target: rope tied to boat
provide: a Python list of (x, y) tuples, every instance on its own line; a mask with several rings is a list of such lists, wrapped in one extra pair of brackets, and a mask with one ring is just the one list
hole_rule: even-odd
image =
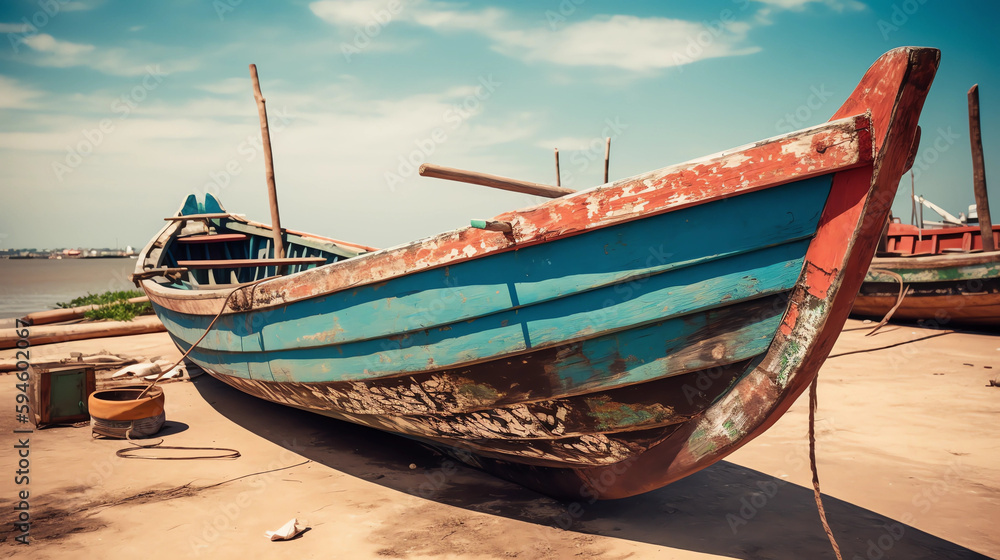
[(163, 379), (165, 374), (170, 371), (179, 366), (184, 360), (203, 340), (208, 334), (226, 309), (233, 296), (239, 291), (246, 288), (252, 288), (248, 301), (252, 302), (253, 294), (257, 285), (265, 281), (273, 279), (273, 277), (267, 277), (234, 288), (226, 297), (220, 309), (199, 339), (193, 344), (183, 354), (174, 364), (164, 370), (164, 374), (158, 377), (136, 397), (136, 400), (141, 399), (149, 391), (155, 387), (159, 380)]
[(905, 289), (904, 281), (898, 273), (888, 270), (871, 268), (869, 272), (884, 274), (893, 277), (899, 284), (899, 292), (896, 303), (887, 313), (879, 323), (869, 332), (864, 336), (872, 336), (888, 322), (894, 313), (900, 306), (909, 291)]
[(812, 474), (812, 481), (814, 496), (821, 522), (832, 547), (837, 560), (843, 560), (839, 546), (828, 523), (822, 500), (815, 451), (815, 415), (818, 404), (817, 390), (818, 386), (818, 373), (811, 382), (809, 393), (809, 406), (808, 429), (809, 451), (810, 466)]
[[(123, 458), (159, 460), (181, 460), (237, 458), (241, 456), (240, 451), (230, 448), (173, 446), (164, 446), (162, 437), (157, 443), (145, 445), (138, 443), (131, 439), (131, 434), (136, 425), (133, 420), (125, 433), (125, 439), (133, 446), (120, 449), (116, 452), (116, 456)], [(253, 294), (257, 285), (272, 278), (264, 278), (235, 288), (227, 295), (218, 312), (198, 340), (188, 348), (176, 362), (165, 370), (165, 374), (158, 377), (140, 393), (136, 400), (140, 399), (156, 386), (157, 382), (168, 372), (180, 365), (184, 360), (204, 339), (227, 308), (233, 296), (239, 291), (246, 288), (251, 288), (251, 294), (247, 301), (252, 301)], [(210, 451), (219, 451), (223, 453), (215, 455), (185, 456), (181, 457), (167, 456), (146, 456), (134, 454), (139, 450), (155, 449), (159, 450)]]

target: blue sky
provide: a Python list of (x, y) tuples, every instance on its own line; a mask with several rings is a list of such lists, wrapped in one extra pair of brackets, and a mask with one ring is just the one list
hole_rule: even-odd
[[(540, 201), (529, 196), (418, 177), (405, 160), (429, 162), (554, 184), (553, 147), (561, 150), (564, 187), (586, 188), (602, 182), (603, 136), (612, 136), (611, 179), (621, 178), (826, 121), (877, 57), (900, 44), (940, 47), (942, 64), (922, 117), (923, 139), (915, 190), (957, 215), (973, 203), (966, 92), (973, 83), (980, 83), (985, 156), (994, 216), (1000, 216), (1000, 42), (994, 29), (1000, 10), (995, 2), (816, 0), (725, 0), (698, 2), (509, 1), (505, 3), (386, 0), (264, 2), (249, 0), (118, 2), (110, 0), (7, 0), (0, 11), (0, 248), (143, 245), (189, 192), (216, 192), (228, 210), (269, 222), (257, 115), (247, 65), (257, 63), (269, 110), (283, 226), (385, 247)], [(909, 220), (909, 176), (905, 177), (893, 211)]]

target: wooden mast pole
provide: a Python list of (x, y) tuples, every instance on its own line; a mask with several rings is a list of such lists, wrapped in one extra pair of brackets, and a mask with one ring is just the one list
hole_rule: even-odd
[(557, 187), (561, 187), (561, 180), (560, 163), (558, 147), (554, 149), (555, 157), (556, 179), (557, 179), (556, 184)]
[[(254, 94), (258, 109), (261, 128), (266, 178), (268, 189), (274, 247), (274, 258), (285, 258), (285, 250), (280, 222), (271, 148), (265, 102), (260, 89), (256, 65), (250, 64), (250, 72), (253, 84)], [(284, 266), (279, 266), (276, 272), (280, 275), (284, 273)]]
[(968, 98), (971, 148), (972, 154), (974, 191), (984, 251), (991, 251), (997, 248), (993, 235), (985, 175), (984, 159), (981, 134), (978, 84), (974, 84), (968, 93)]
[(609, 160), (610, 154), (611, 138), (607, 136), (606, 142), (606, 146), (604, 162), (604, 183), (608, 183), (609, 173)]

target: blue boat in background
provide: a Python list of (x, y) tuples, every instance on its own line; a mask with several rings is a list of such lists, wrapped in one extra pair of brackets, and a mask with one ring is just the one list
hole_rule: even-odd
[(812, 381), (841, 330), (872, 257), (898, 183), (913, 150), (918, 118), (940, 58), (935, 49), (899, 48), (879, 58), (829, 123), (559, 197), (537, 206), (495, 216), (496, 229), (463, 228), (385, 250), (289, 230), (282, 232), (286, 256), (275, 259), (272, 227), (228, 212), (211, 194), (199, 201), (193, 194), (140, 254), (134, 276), (178, 347), (210, 374), (241, 390), (264, 399), (414, 438), (481, 468), (552, 495), (575, 498), (617, 499), (660, 487), (718, 461), (771, 426)]

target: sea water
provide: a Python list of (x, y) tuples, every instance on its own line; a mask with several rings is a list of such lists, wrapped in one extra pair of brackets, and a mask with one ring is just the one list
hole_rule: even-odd
[(89, 293), (97, 294), (112, 290), (137, 289), (128, 281), (128, 274), (134, 270), (136, 260), (131, 258), (75, 258), (71, 259), (0, 259), (0, 318), (20, 317), (28, 313), (56, 308), (57, 302), (66, 302)]

